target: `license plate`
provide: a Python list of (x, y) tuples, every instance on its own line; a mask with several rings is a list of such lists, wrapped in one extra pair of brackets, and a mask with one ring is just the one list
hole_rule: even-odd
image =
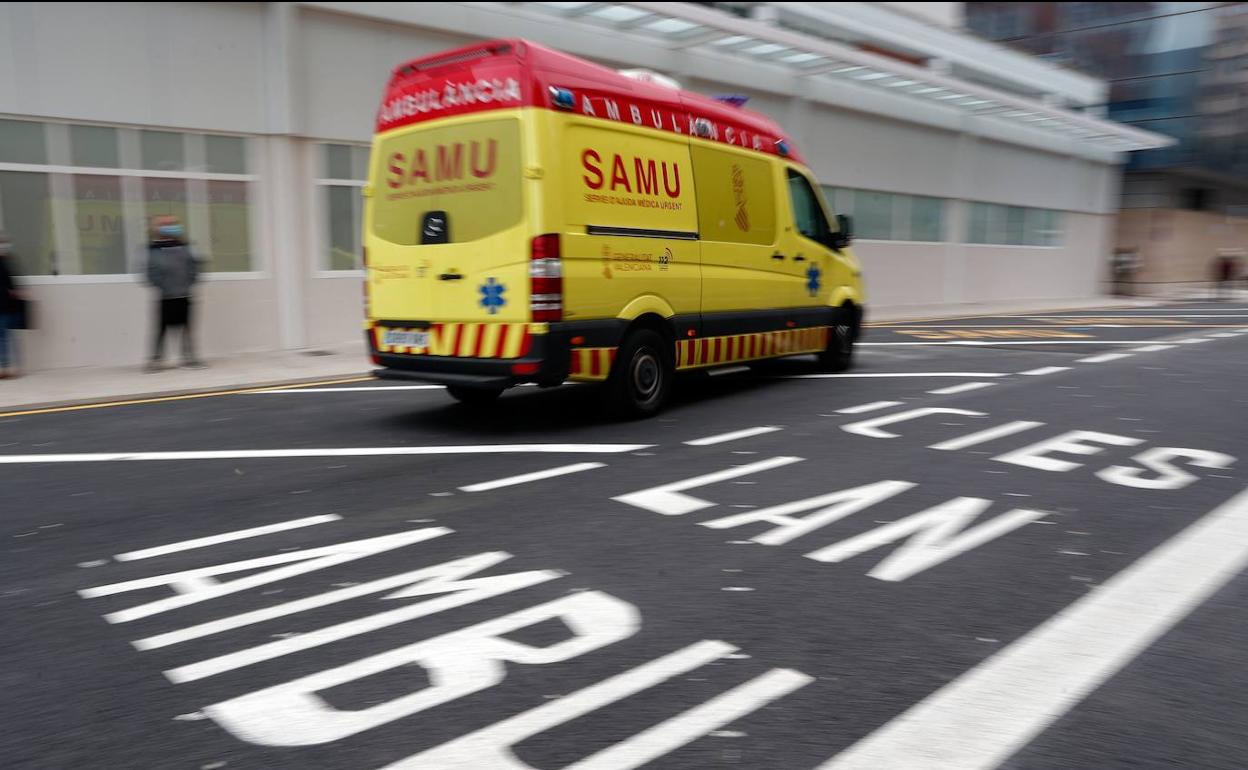
[(395, 346), (419, 348), (428, 348), (428, 343), (429, 333), (424, 331), (410, 331), (388, 330), (384, 333), (383, 344), (390, 346)]

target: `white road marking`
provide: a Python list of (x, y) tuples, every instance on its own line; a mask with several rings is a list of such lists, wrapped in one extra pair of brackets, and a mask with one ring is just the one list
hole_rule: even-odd
[(955, 451), (1041, 426), (1043, 422), (1021, 420), (1010, 422), (1005, 424), (929, 446), (930, 449), (949, 451)]
[(427, 384), (429, 385), (372, 386), (335, 387), (321, 388), (258, 389), (243, 392), (243, 394), (290, 394), (313, 393), (338, 393), (384, 391), (405, 391), (416, 390), (445, 389), (443, 385)]
[(1157, 352), (1174, 348), (1176, 345), (1162, 344), (1153, 344), (1136, 348), (1132, 348), (1129, 352), (1136, 353), (1140, 353)]
[(144, 559), (258, 536), (278, 532), (341, 520), (342, 517), (336, 514), (325, 514), (241, 530), (144, 549), (118, 554), (114, 558), (119, 561), (130, 561)]
[(682, 443), (691, 446), (708, 446), (775, 432), (783, 429), (776, 426), (760, 426), (727, 433), (686, 441)]
[[(852, 373), (830, 374), (819, 373), (813, 374), (790, 375), (778, 377), (785, 379), (816, 379), (839, 378), (967, 378), (994, 378), (1008, 376), (1008, 373), (992, 372), (902, 372), (900, 373)], [(910, 343), (857, 343), (861, 344), (886, 345), (897, 344), (912, 344)], [(942, 344), (940, 343), (913, 343), (917, 344)]]
[(836, 410), (836, 414), (856, 414), (879, 410), (902, 404), (904, 402), (896, 401), (877, 401)]
[(769, 470), (801, 461), (805, 458), (781, 456), (765, 460), (646, 489), (612, 498), (611, 499), (668, 516), (681, 515), (714, 506), (715, 503), (684, 494), (683, 491)]
[(1179, 340), (1177, 341), (1181, 344), (1197, 344), (1212, 341), (1208, 338), (1203, 338), (1199, 337), (1197, 338), (1191, 338)]
[(1077, 363), (1099, 363), (1108, 362), (1125, 358), (1130, 357), (1132, 353), (1107, 353), (1098, 355), (1077, 359)]
[(1057, 373), (1070, 370), (1070, 367), (1054, 366), (1048, 366), (1021, 372), (1019, 373), (1022, 375), (1033, 376), (1039, 376)]
[(926, 391), (930, 394), (943, 395), (949, 395), (972, 391), (993, 386), (997, 383), (983, 382), (972, 382)]
[(1022, 748), (1145, 650), (1248, 566), (1248, 493), (1246, 489), (971, 671), (948, 684), (855, 745), (820, 766), (819, 770), (875, 770), (879, 768), (991, 770)]
[(652, 444), (517, 444), (513, 445), (481, 445), (408, 447), (404, 446), (254, 450), (232, 450), (63, 454), (0, 455), (0, 464), (59, 463), (90, 462), (234, 459), (264, 459), (342, 456), (394, 456), (484, 454), (564, 453), (606, 454), (623, 453), (652, 447)]
[[(1137, 345), (1143, 343), (1153, 342), (1157, 340), (1133, 340), (1127, 341), (1050, 339), (1051, 340), (1029, 340), (1025, 341), (999, 340), (908, 341), (904, 342), (858, 342), (857, 346), (994, 346), (1009, 345), (1013, 346), (1022, 345)], [(809, 376), (821, 376), (819, 375), (805, 375)]]
[(605, 467), (606, 463), (594, 462), (587, 462), (568, 465), (491, 481), (478, 483), (459, 487), (462, 492), (481, 492), (570, 474)]
[(1224, 332), (1222, 333), (1214, 333), (1209, 335), (1210, 337), (1217, 338), (1229, 338), (1239, 336), (1235, 333), (1228, 333)]

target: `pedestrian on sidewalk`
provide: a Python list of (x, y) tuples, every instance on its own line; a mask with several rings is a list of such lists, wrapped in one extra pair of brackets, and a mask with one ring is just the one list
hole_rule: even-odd
[(157, 319), (153, 350), (146, 371), (155, 372), (163, 369), (163, 348), (166, 332), (176, 326), (181, 331), (182, 363), (184, 368), (198, 369), (205, 368), (195, 355), (192, 323), (192, 289), (198, 278), (198, 264), (185, 240), (185, 229), (174, 216), (153, 217), (147, 272), (148, 283), (158, 290)]
[(12, 252), (11, 241), (7, 233), (0, 231), (0, 380), (19, 376), (16, 367), (17, 357), (15, 340), (13, 331), (21, 325), (26, 301), (14, 279), (17, 269)]

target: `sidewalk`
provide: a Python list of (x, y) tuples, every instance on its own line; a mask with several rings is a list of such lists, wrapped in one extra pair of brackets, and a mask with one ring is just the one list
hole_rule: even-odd
[[(283, 351), (241, 354), (222, 359), (210, 359), (206, 370), (171, 369), (152, 374), (144, 373), (139, 365), (118, 368), (90, 367), (36, 371), (17, 379), (0, 381), (0, 411), (14, 411), (29, 408), (73, 405), (132, 398), (153, 398), (241, 388), (368, 376), (372, 368), (362, 341), (310, 351)], [(1138, 298), (1099, 297), (1082, 300), (1054, 300), (926, 306), (868, 307), (867, 323), (949, 317), (1071, 310), (1147, 307), (1158, 301)]]

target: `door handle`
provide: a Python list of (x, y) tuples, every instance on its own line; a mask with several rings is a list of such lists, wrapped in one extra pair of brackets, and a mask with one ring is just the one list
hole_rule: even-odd
[(773, 259), (780, 260), (784, 260), (785, 256), (779, 252), (775, 252), (771, 257)]
[(806, 258), (801, 254), (799, 254), (794, 257), (794, 261), (805, 261)]
[(462, 274), (454, 273), (442, 273), (437, 276), (438, 280), (442, 280), (446, 281), (453, 280), (460, 280), (464, 277)]

